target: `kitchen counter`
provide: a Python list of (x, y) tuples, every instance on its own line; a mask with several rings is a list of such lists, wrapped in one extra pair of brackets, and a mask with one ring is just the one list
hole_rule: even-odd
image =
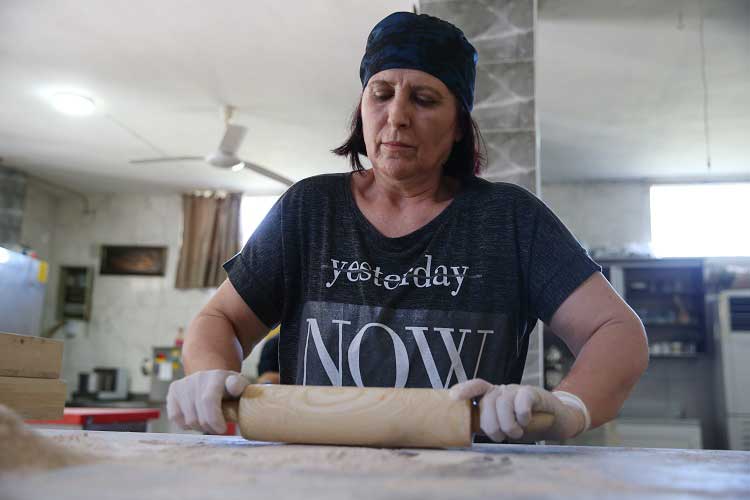
[(405, 450), (270, 444), (245, 441), (241, 437), (85, 431), (43, 430), (38, 432), (72, 450), (84, 451), (99, 457), (96, 462), (57, 469), (25, 472), (15, 471), (0, 475), (0, 488), (10, 500), (39, 498), (112, 499), (221, 499), (249, 497), (267, 499), (303, 498), (332, 500), (340, 498), (379, 499), (403, 497), (424, 499), (519, 497), (549, 498), (580, 497), (644, 498), (649, 497), (750, 497), (750, 452), (694, 450), (666, 450), (560, 446), (476, 445), (470, 449), (444, 450)]
[(145, 432), (149, 420), (158, 419), (161, 413), (159, 409), (147, 408), (97, 408), (75, 407), (63, 409), (63, 419), (53, 420), (26, 420), (26, 423), (36, 428), (60, 428), (92, 430)]

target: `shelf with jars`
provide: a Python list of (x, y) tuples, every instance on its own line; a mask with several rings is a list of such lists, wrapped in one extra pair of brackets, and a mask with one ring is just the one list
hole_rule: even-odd
[[(711, 344), (706, 323), (704, 280), (704, 264), (702, 259), (623, 259), (600, 261), (602, 271), (613, 287), (625, 300), (641, 319), (649, 337), (649, 351), (652, 359), (693, 359), (708, 355)], [(549, 331), (544, 332), (545, 386), (550, 389), (555, 387), (569, 371), (574, 359), (566, 345)]]

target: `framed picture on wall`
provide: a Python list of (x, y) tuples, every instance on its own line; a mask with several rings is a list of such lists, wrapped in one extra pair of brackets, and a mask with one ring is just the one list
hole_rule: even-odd
[(100, 275), (128, 275), (165, 276), (167, 247), (101, 245)]

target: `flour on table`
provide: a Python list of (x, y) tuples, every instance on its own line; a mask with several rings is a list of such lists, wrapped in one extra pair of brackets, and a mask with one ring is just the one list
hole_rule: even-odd
[(25, 468), (40, 469), (49, 469), (91, 462), (95, 459), (79, 450), (70, 450), (50, 439), (40, 435), (25, 425), (19, 415), (6, 406), (0, 405), (0, 454), (0, 471)]

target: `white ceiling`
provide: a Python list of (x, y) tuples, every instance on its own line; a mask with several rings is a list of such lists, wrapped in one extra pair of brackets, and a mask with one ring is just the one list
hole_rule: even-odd
[[(359, 63), (368, 33), (374, 24), (394, 10), (412, 10), (411, 0), (346, 1), (132, 0), (121, 2), (94, 0), (1, 0), (0, 7), (0, 153), (4, 164), (79, 190), (104, 192), (205, 188), (239, 189), (251, 193), (278, 193), (284, 186), (249, 172), (230, 173), (201, 163), (186, 162), (160, 165), (130, 165), (128, 159), (168, 155), (204, 155), (216, 149), (223, 132), (220, 105), (231, 104), (239, 107), (234, 121), (250, 128), (238, 155), (296, 180), (317, 173), (345, 170), (347, 163), (329, 152), (346, 138), (346, 124), (359, 95)], [(45, 97), (54, 92), (67, 89), (78, 90), (92, 96), (100, 110), (87, 118), (63, 116), (51, 108)]]
[[(218, 1), (174, 0), (114, 2), (95, 0), (3, 0), (0, 5), (0, 150), (3, 164), (85, 192), (176, 191), (198, 188), (236, 189), (258, 194), (281, 192), (282, 186), (250, 172), (231, 173), (193, 162), (153, 165), (130, 165), (128, 159), (168, 155), (202, 155), (216, 148), (223, 129), (219, 106), (230, 103), (240, 108), (234, 120), (250, 128), (239, 155), (296, 180), (317, 173), (347, 170), (347, 163), (328, 152), (345, 138), (348, 118), (359, 95), (358, 67), (367, 34), (377, 21), (394, 10), (411, 10), (412, 0)], [(552, 0), (541, 2), (537, 38), (538, 109), (540, 124), (542, 177), (544, 181), (589, 178), (689, 177), (706, 176), (698, 0), (625, 1), (611, 0)], [(750, 88), (750, 2), (743, 0), (706, 1), (705, 44), (713, 166), (710, 177), (749, 174)], [(47, 101), (50, 94), (65, 89), (89, 94), (99, 106), (96, 115), (78, 119), (56, 113)]]
[[(541, 3), (538, 32), (537, 101), (540, 124), (542, 181), (581, 179), (693, 179), (750, 178), (750, 0), (549, 0)], [(707, 170), (700, 35), (701, 9), (704, 13), (704, 36), (709, 140), (711, 155), (711, 170)]]

